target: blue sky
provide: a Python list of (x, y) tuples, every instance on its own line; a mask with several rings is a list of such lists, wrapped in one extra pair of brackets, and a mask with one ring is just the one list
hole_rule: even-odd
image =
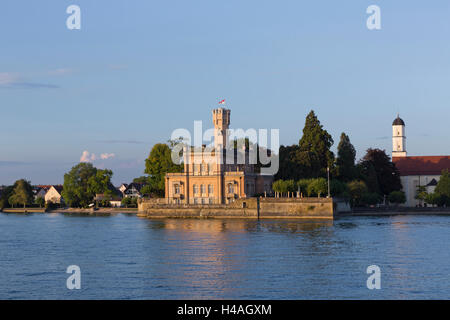
[[(193, 120), (203, 120), (206, 128), (211, 122), (211, 111), (220, 99), (227, 99), (227, 107), (231, 109), (232, 128), (279, 128), (281, 144), (298, 143), (306, 114), (314, 109), (325, 128), (334, 136), (336, 148), (341, 131), (346, 131), (361, 157), (369, 146), (391, 150), (391, 124), (398, 111), (407, 124), (407, 149), (410, 155), (435, 155), (450, 154), (449, 102), (450, 98), (450, 4), (449, 0), (423, 1), (297, 1), (180, 1), (108, 1), (104, 0), (54, 1), (5, 0), (0, 5), (0, 184), (10, 184), (20, 178), (27, 178), (35, 184), (62, 183), (64, 173), (79, 161), (84, 150), (100, 158), (102, 154), (115, 155), (104, 159), (95, 159), (94, 165), (113, 169), (115, 183), (127, 182), (143, 173), (144, 161), (154, 143), (167, 141), (175, 128), (193, 129)], [(373, 4), (381, 6), (382, 30), (370, 31), (366, 28), (366, 8)], [(68, 30), (66, 9), (71, 3), (81, 7), (81, 30)]]

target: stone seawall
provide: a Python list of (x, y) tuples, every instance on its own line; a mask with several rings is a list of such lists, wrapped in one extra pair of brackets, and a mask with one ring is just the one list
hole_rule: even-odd
[(296, 198), (251, 198), (247, 199), (239, 199), (230, 204), (216, 205), (190, 205), (182, 204), (178, 205), (168, 204), (164, 204), (161, 200), (157, 199), (141, 200), (138, 205), (138, 216), (150, 218), (251, 218), (255, 219), (260, 218), (269, 218), (273, 219), (280, 218), (296, 218), (319, 219), (333, 219), (334, 215), (333, 200), (324, 198), (304, 198), (300, 199)]

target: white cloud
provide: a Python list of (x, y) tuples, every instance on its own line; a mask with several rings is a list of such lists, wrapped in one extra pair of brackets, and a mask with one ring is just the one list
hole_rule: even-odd
[(0, 85), (4, 85), (5, 86), (13, 84), (19, 82), (20, 78), (18, 75), (18, 74), (6, 72), (2, 72), (4, 73), (0, 73)]
[(75, 70), (68, 68), (57, 68), (59, 69), (52, 70), (47, 73), (50, 75), (55, 76), (59, 76), (69, 74), (73, 72)]
[(25, 89), (48, 88), (59, 88), (59, 86), (51, 84), (46, 83), (42, 83), (24, 80), (22, 76), (17, 73), (4, 72), (0, 72), (0, 88), (14, 88)]
[(90, 151), (84, 150), (80, 158), (80, 162), (92, 162), (100, 159), (104, 160), (111, 159), (115, 157), (115, 154), (113, 153), (103, 153), (99, 156), (101, 157), (99, 159), (96, 154), (92, 153), (88, 152)]
[(83, 151), (82, 155), (80, 159), (80, 162), (91, 162), (96, 160), (97, 159), (95, 154), (91, 154), (89, 151)]
[(101, 154), (100, 158), (104, 160), (108, 159), (116, 157), (115, 156), (115, 154), (113, 153), (105, 153)]

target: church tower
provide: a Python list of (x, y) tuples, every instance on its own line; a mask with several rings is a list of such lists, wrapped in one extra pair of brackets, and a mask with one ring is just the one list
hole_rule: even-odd
[(405, 157), (407, 156), (406, 147), (406, 141), (405, 124), (403, 120), (398, 115), (396, 119), (394, 121), (392, 126), (393, 128), (393, 148), (392, 157)]
[(231, 111), (229, 109), (219, 108), (213, 110), (213, 122), (215, 130), (214, 131), (215, 147), (218, 149), (222, 149), (226, 147), (228, 142), (228, 131), (230, 123), (230, 115)]

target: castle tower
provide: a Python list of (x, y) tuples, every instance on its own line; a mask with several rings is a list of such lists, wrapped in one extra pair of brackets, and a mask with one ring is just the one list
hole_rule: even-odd
[(229, 109), (219, 108), (213, 110), (213, 122), (215, 130), (214, 136), (215, 146), (218, 150), (226, 147), (228, 142), (228, 131), (230, 123), (230, 115), (231, 111)]
[(403, 120), (398, 115), (396, 119), (394, 121), (392, 126), (393, 128), (393, 148), (392, 157), (405, 157), (407, 156), (406, 147), (406, 141), (405, 124)]

